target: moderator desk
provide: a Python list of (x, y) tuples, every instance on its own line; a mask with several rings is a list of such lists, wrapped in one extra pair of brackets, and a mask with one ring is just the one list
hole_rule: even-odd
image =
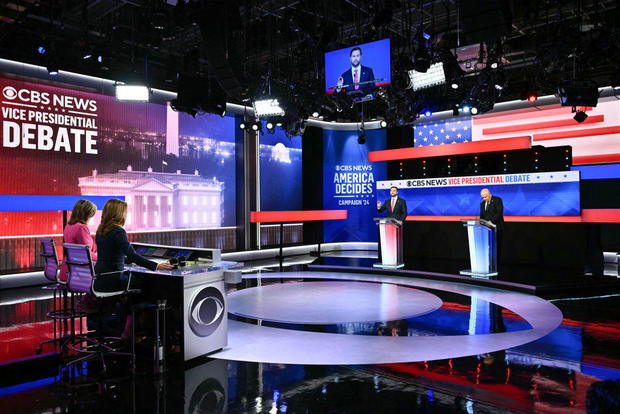
[(239, 267), (239, 263), (219, 260), (220, 253), (218, 249), (198, 249), (167, 246), (143, 245), (133, 244), (139, 253), (144, 254), (144, 247), (150, 249), (154, 247), (160, 251), (165, 250), (163, 256), (145, 255), (154, 261), (161, 261), (167, 257), (166, 253), (170, 248), (175, 251), (199, 253), (208, 250), (215, 251), (218, 262), (206, 261), (190, 262), (185, 266), (172, 270), (157, 270), (153, 271), (134, 265), (127, 265), (125, 269), (131, 272), (133, 280), (139, 284), (146, 298), (150, 301), (165, 299), (171, 310), (168, 314), (168, 330), (175, 332), (178, 336), (177, 344), (172, 344), (172, 349), (180, 353), (185, 361), (214, 352), (227, 346), (227, 308), (225, 286), (225, 271)]

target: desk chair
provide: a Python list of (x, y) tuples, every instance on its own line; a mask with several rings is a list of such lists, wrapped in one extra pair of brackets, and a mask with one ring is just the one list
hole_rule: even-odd
[(97, 275), (95, 273), (89, 247), (84, 245), (64, 243), (65, 261), (68, 267), (68, 279), (67, 286), (70, 292), (88, 294), (92, 294), (100, 303), (98, 315), (99, 319), (99, 326), (96, 338), (85, 336), (78, 337), (69, 345), (69, 349), (84, 356), (78, 358), (70, 363), (82, 362), (92, 359), (100, 359), (104, 372), (108, 370), (104, 359), (105, 355), (130, 356), (132, 371), (135, 363), (134, 353), (118, 351), (119, 337), (105, 337), (103, 331), (103, 322), (102, 307), (105, 299), (115, 298), (119, 299), (127, 294), (130, 280), (127, 281), (127, 285), (123, 290), (111, 292), (101, 292), (96, 290), (96, 279), (107, 277), (120, 276), (123, 272), (113, 272)]
[[(40, 238), (41, 250), (40, 254), (44, 259), (44, 275), (48, 281), (52, 283), (43, 287), (43, 289), (52, 291), (53, 295), (52, 310), (46, 314), (53, 322), (54, 335), (52, 339), (41, 342), (39, 346), (36, 350), (37, 354), (41, 353), (44, 344), (54, 344), (54, 350), (58, 349), (62, 351), (62, 343), (75, 336), (75, 319), (85, 316), (74, 312), (74, 295), (68, 296), (68, 292), (66, 286), (66, 281), (61, 280), (60, 275), (60, 266), (55, 245), (55, 241), (51, 238)], [(67, 328), (70, 322), (70, 330)]]

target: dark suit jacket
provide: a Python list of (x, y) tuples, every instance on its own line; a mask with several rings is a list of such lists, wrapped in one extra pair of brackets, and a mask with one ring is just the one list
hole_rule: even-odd
[[(375, 79), (374, 74), (372, 68), (361, 65), (361, 71), (359, 79), (359, 82), (363, 82), (370, 81)], [(353, 77), (352, 72), (350, 68), (342, 74), (343, 81), (344, 85), (349, 85), (353, 84)], [(359, 85), (359, 89), (371, 88), (375, 86), (374, 82), (366, 84), (362, 85)], [(347, 90), (354, 90), (354, 86), (350, 86)]]
[(393, 212), (391, 206), (391, 198), (385, 201), (382, 205), (378, 210), (378, 212), (382, 212), (387, 210), (387, 217), (393, 217), (400, 221), (404, 221), (407, 216), (407, 208), (406, 201), (398, 196), (395, 204)]
[(492, 196), (487, 209), (485, 211), (485, 202), (483, 201), (480, 205), (480, 218), (491, 222), (496, 225), (496, 230), (501, 230), (504, 228), (503, 207), (503, 203), (501, 198), (494, 196)]

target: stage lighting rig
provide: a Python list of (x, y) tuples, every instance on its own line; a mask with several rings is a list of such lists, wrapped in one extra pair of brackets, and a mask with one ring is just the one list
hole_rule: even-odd
[(442, 62), (438, 62), (431, 65), (426, 71), (422, 72), (415, 69), (408, 71), (410, 81), (413, 91), (416, 91), (447, 83), (443, 64)]
[(585, 111), (579, 111), (574, 107), (573, 106), (573, 111), (575, 114), (573, 118), (573, 119), (579, 123), (581, 123), (585, 121), (588, 117), (588, 116)]
[(148, 102), (149, 100), (150, 91), (148, 87), (143, 85), (135, 85), (115, 84), (115, 92), (117, 101), (127, 101), (144, 102)]
[(277, 98), (266, 97), (268, 98), (260, 98), (253, 101), (253, 105), (255, 116), (259, 117), (268, 116), (284, 116), (285, 112)]
[(567, 81), (558, 86), (558, 90), (561, 106), (574, 106), (595, 107), (597, 106), (599, 94), (598, 89), (594, 84), (587, 82)]

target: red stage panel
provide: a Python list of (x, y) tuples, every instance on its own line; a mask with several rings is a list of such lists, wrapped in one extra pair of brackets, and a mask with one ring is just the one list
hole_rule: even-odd
[(620, 154), (598, 154), (600, 155), (577, 156), (573, 156), (572, 163), (574, 165), (596, 164), (605, 163), (615, 163), (620, 162)]
[(551, 133), (535, 134), (533, 137), (533, 141), (542, 141), (560, 139), (576, 138), (603, 135), (608, 135), (620, 133), (620, 126), (612, 126), (610, 127), (592, 128), (568, 131), (556, 132)]
[[(620, 209), (582, 209), (582, 216), (504, 216), (505, 222), (550, 222), (573, 223), (579, 223), (583, 222), (590, 223), (620, 223)], [(474, 219), (480, 216), (407, 216), (406, 221), (458, 221), (461, 219)]]
[(309, 210), (307, 211), (267, 211), (251, 212), (251, 223), (264, 223), (273, 222), (271, 223), (309, 221), (330, 220), (347, 219), (347, 210)]
[[(504, 222), (577, 222), (577, 223), (582, 221), (581, 216), (504, 216)], [(406, 221), (458, 221), (461, 219), (475, 219), (480, 217), (478, 216), (407, 216)]]
[(558, 120), (541, 122), (526, 124), (521, 124), (498, 127), (490, 128), (483, 128), (483, 135), (488, 135), (497, 134), (526, 131), (538, 129), (565, 127), (573, 126), (577, 127), (581, 125), (604, 122), (604, 115), (593, 115), (595, 116), (590, 116), (581, 124), (573, 119)]
[(397, 160), (434, 157), (476, 153), (514, 150), (531, 148), (531, 137), (526, 136), (518, 137), (496, 139), (441, 145), (421, 147), (415, 147), (369, 152), (369, 162)]
[(620, 209), (582, 209), (582, 221), (590, 223), (620, 223)]

